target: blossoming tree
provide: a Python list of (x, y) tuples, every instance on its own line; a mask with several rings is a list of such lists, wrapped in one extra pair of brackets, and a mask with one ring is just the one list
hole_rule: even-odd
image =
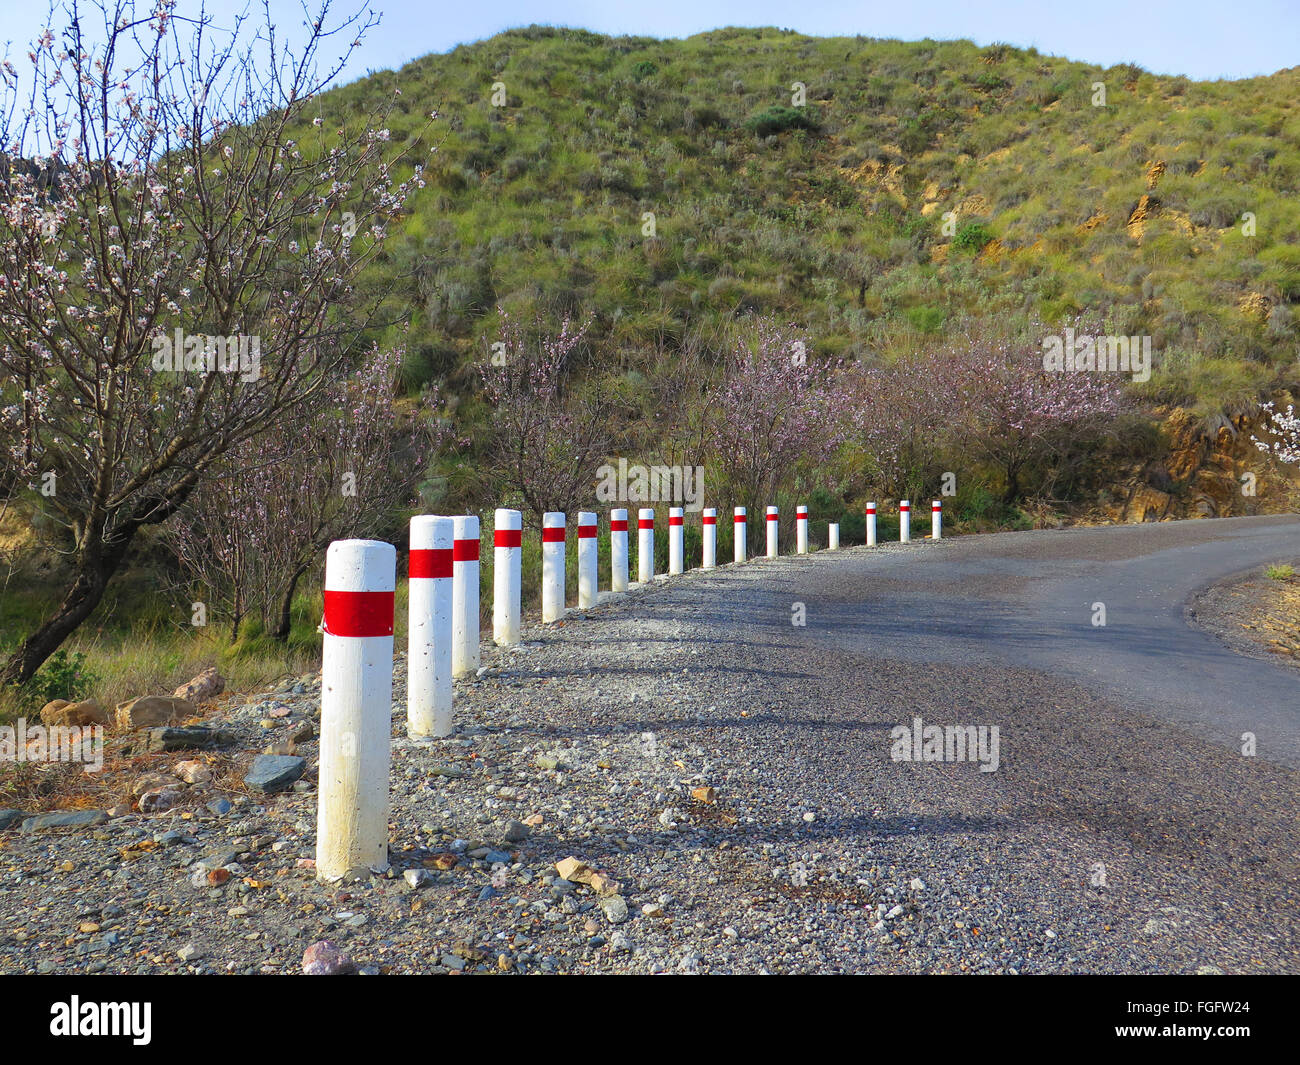
[(386, 530), (396, 508), (409, 504), (428, 449), (442, 435), (437, 425), (417, 416), (412, 430), (402, 429), (395, 404), (402, 347), (374, 348), (362, 362), (355, 375), (330, 382), (326, 402), (304, 420), (285, 421), (226, 455), (214, 476), (201, 482), (166, 529), (168, 540), (187, 574), (199, 582), (208, 612), (225, 618), (233, 640), (246, 616), (260, 616), (265, 633), (282, 642), (290, 636), (293, 596), (303, 575), (321, 566), (329, 542), (345, 538), (368, 538)]
[[(324, 0), (295, 48), (286, 47), (270, 23), (218, 31), (211, 17), (181, 18), (172, 0), (68, 0), (65, 26), (47, 30), (30, 50), (26, 75), (6, 63), (0, 83), (0, 451), (60, 532), (71, 574), (58, 606), (25, 637), (0, 672), (0, 680), (25, 682), (97, 605), (142, 528), (167, 521), (226, 456), (320, 401), (375, 322), (379, 299), (362, 300), (353, 290), (357, 272), (382, 248), (386, 225), (421, 181), (420, 170), (392, 149), (383, 125), (391, 100), (375, 113), (326, 123), (317, 99), (373, 22), (359, 14), (335, 19)], [(339, 34), (343, 56), (335, 63), (317, 61)]]
[(778, 492), (792, 487), (795, 476), (825, 463), (846, 439), (850, 406), (849, 393), (843, 388), (837, 362), (810, 354), (808, 342), (793, 328), (762, 317), (754, 321), (751, 335), (739, 337), (725, 359), (721, 375), (706, 401), (709, 451), (739, 503), (753, 509), (773, 503)]
[(499, 338), (493, 345), (491, 357), (479, 367), (484, 396), (491, 407), (493, 433), (483, 452), (483, 470), (489, 491), (515, 494), (538, 518), (547, 511), (571, 513), (593, 496), (598, 464), (603, 460), (609, 441), (606, 409), (598, 390), (589, 387), (583, 392), (573, 386), (570, 362), (582, 342), (588, 326), (576, 327), (566, 320), (557, 333), (549, 334), (539, 322), (530, 338), (518, 323), (503, 313)]

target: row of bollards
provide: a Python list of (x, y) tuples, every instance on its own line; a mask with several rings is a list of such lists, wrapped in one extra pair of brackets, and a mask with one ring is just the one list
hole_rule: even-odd
[[(332, 542), (327, 552), (324, 598), (317, 876), (326, 881), (388, 866), (387, 853), (396, 553), (393, 545), (368, 539)], [(424, 742), (450, 735), (453, 729), (453, 679), (476, 672), (480, 661), (479, 606), (480, 519), (420, 515), (411, 519), (408, 574), (407, 729), (411, 740)], [(522, 514), (519, 510), (497, 509), (494, 524), (493, 641), (502, 647), (520, 643), (522, 622)], [(554, 622), (564, 614), (566, 516), (548, 511), (542, 526), (542, 621)], [(578, 607), (592, 608), (598, 600), (598, 515), (578, 513)], [(612, 592), (629, 590), (628, 510), (614, 509), (610, 514)], [(654, 511), (645, 507), (638, 512), (638, 578), (644, 584), (654, 579)], [(684, 508), (672, 507), (669, 513), (669, 574), (684, 573)], [(702, 567), (709, 570), (717, 566), (717, 510), (709, 507), (702, 514)], [(747, 556), (747, 508), (734, 508), (734, 562), (745, 563)], [(778, 508), (770, 505), (765, 514), (767, 558), (777, 558)], [(796, 553), (808, 553), (808, 507), (796, 509)], [(903, 499), (899, 504), (900, 542), (910, 541), (910, 503)], [(866, 504), (866, 544), (876, 544), (876, 505)], [(932, 503), (932, 537), (941, 539), (941, 501)], [(839, 525), (828, 525), (828, 549), (839, 549)]]

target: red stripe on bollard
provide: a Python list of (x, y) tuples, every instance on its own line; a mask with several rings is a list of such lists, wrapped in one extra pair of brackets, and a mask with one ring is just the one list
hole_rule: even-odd
[(522, 541), (522, 530), (500, 529), (495, 531), (494, 536), (494, 546), (504, 548), (517, 548), (521, 547)]
[(683, 526), (683, 518), (680, 516), (670, 516), (669, 521), (669, 526)]
[(654, 519), (643, 518), (638, 518), (638, 529), (654, 529), (655, 527)]
[(910, 507), (907, 505), (902, 505), (899, 512), (906, 513), (910, 512)]
[(597, 526), (593, 525), (579, 525), (578, 530), (578, 539), (597, 538)]
[(877, 509), (873, 506), (867, 508), (866, 513), (869, 514), (875, 514)]
[(450, 578), (453, 574), (453, 549), (418, 549), (410, 551), (408, 574), (410, 578)]
[(564, 542), (566, 533), (564, 527), (554, 528), (548, 527), (542, 529), (543, 533), (542, 539), (544, 543)]
[(476, 539), (453, 540), (453, 561), (480, 561), (480, 541)]
[(702, 518), (702, 523), (705, 525), (717, 525), (717, 520), (716, 516), (709, 516), (707, 515)]
[(367, 591), (363, 592), (328, 590), (324, 590), (324, 630), (329, 634), (342, 637), (363, 637), (389, 636), (393, 635), (394, 601), (394, 592)]
[(745, 515), (736, 515), (734, 518), (734, 524), (745, 524), (747, 519)]
[(625, 519), (621, 520), (617, 519), (612, 519), (610, 523), (610, 528), (612, 532), (624, 531), (624, 532), (628, 531), (628, 521)]
[(775, 522), (779, 520), (779, 514), (768, 514), (765, 519), (770, 522)]

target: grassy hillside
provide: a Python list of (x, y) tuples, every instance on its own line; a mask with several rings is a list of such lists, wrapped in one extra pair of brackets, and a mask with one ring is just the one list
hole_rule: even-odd
[[(371, 76), (327, 96), (321, 110), (333, 121), (377, 94), (401, 90), (394, 138), (411, 138), (431, 108), (442, 114), (428, 182), (381, 268), (401, 280), (401, 306), (411, 313), (417, 339), (405, 372), (410, 386), (450, 374), (473, 352), (482, 353), (494, 328), (493, 306), (595, 317), (594, 338), (630, 372), (693, 329), (747, 311), (773, 313), (801, 323), (826, 353), (872, 358), (914, 346), (968, 314), (1065, 322), (1081, 314), (1109, 332), (1152, 335), (1160, 369), (1144, 389), (1151, 401), (1192, 404), (1206, 413), (1243, 408), (1296, 362), (1295, 304), (1300, 300), (1300, 70), (1238, 82), (1194, 82), (1123, 66), (1106, 69), (1000, 45), (810, 37), (772, 29), (730, 29), (676, 41), (601, 36), (533, 26)], [(806, 85), (806, 107), (791, 107), (794, 82)], [(504, 83), (505, 107), (492, 106), (493, 83)], [(654, 212), (655, 237), (643, 235), (646, 212)]]

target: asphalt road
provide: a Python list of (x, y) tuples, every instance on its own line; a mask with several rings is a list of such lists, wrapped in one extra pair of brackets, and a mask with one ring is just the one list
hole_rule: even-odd
[(916, 662), (984, 663), (991, 660), (1034, 669), (1075, 682), (1159, 716), (1185, 723), (1207, 738), (1238, 749), (1245, 731), (1255, 735), (1258, 754), (1293, 768), (1300, 766), (1300, 674), (1290, 667), (1237, 655), (1209, 634), (1186, 623), (1186, 602), (1206, 585), (1271, 562), (1300, 559), (1300, 517), (1264, 517), (1003, 534), (893, 547), (874, 555), (863, 550), (841, 564), (834, 575), (820, 573), (808, 587), (809, 635), (844, 648), (870, 649)]

